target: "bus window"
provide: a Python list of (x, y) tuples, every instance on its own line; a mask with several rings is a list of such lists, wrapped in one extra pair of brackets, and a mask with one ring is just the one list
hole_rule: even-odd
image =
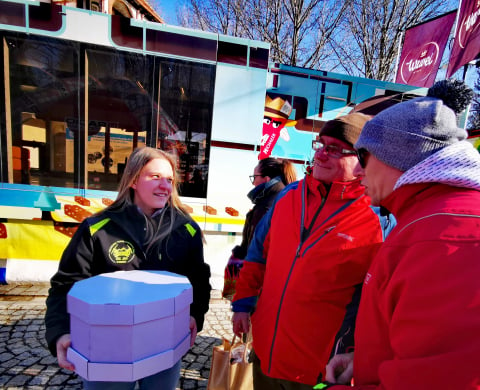
[(88, 188), (107, 190), (116, 190), (122, 174), (125, 161), (134, 149), (147, 144), (147, 139), (155, 136), (152, 131), (158, 106), (155, 102), (154, 79), (155, 70), (152, 57), (117, 51), (109, 51), (97, 49), (88, 49), (86, 53), (88, 60), (88, 72), (89, 78), (87, 115), (90, 124), (86, 151), (87, 156)]
[(6, 129), (6, 138), (11, 139), (14, 152), (8, 154), (8, 175), (4, 175), (10, 182), (46, 186), (94, 189), (112, 191), (117, 189), (127, 158), (135, 148), (147, 145), (172, 152), (177, 156), (180, 181), (179, 189), (182, 196), (205, 198), (214, 100), (215, 65), (117, 50), (100, 46), (18, 34), (12, 36), (6, 35), (10, 64), (4, 75), (9, 76), (11, 110), (6, 114), (11, 116), (11, 126)]
[[(12, 144), (11, 160), (7, 164), (13, 172), (11, 182), (16, 183), (64, 187), (73, 187), (73, 153), (68, 153), (65, 142), (66, 128), (64, 119), (67, 111), (78, 107), (78, 99), (76, 94), (72, 93), (76, 88), (78, 76), (78, 70), (76, 66), (78, 55), (75, 44), (65, 44), (37, 37), (6, 37), (7, 47), (10, 62), (5, 75), (9, 75), (10, 97), (10, 112), (5, 113), (11, 116), (11, 127), (6, 129)], [(18, 170), (18, 155), (21, 155), (21, 175)]]
[[(190, 197), (206, 197), (208, 176), (209, 152), (213, 111), (213, 104), (215, 73), (215, 67), (211, 65), (175, 60), (164, 60), (161, 65), (160, 72), (160, 101), (162, 112), (160, 116), (160, 129), (156, 147), (174, 152), (178, 156), (180, 179), (180, 195)], [(176, 126), (175, 131), (169, 131), (168, 121), (172, 119)]]
[[(200, 184), (199, 176), (204, 180), (208, 169), (207, 141), (210, 137), (213, 100), (214, 66), (175, 60), (165, 60), (159, 57), (141, 55), (116, 51), (87, 50), (89, 79), (88, 96), (88, 116), (91, 127), (89, 132), (87, 149), (88, 185), (90, 189), (115, 190), (121, 177), (126, 159), (135, 148), (147, 145), (170, 151), (177, 155), (180, 178), (180, 192), (182, 196), (206, 197), (205, 181)], [(193, 172), (201, 172), (196, 175), (194, 181)]]

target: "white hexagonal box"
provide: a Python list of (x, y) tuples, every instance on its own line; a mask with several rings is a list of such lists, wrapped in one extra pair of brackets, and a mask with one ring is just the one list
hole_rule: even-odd
[(189, 328), (190, 310), (189, 306), (193, 299), (192, 288), (186, 277), (165, 271), (141, 271), (121, 271), (103, 274), (80, 281), (74, 284), (67, 297), (67, 307), (70, 314), (71, 332), (71, 345), (66, 356), (75, 366), (76, 373), (88, 380), (97, 381), (133, 381), (171, 367), (187, 352), (190, 346), (190, 332)]

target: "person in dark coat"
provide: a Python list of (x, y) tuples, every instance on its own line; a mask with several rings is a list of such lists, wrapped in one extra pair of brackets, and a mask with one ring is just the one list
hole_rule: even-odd
[(246, 195), (252, 202), (254, 206), (247, 214), (243, 231), (241, 244), (234, 247), (232, 251), (232, 255), (227, 265), (225, 275), (223, 297), (231, 300), (235, 291), (235, 281), (238, 277), (244, 259), (247, 253), (248, 247), (252, 239), (257, 224), (272, 205), (278, 193), (283, 190), (285, 186), (297, 180), (295, 166), (289, 161), (270, 157), (260, 160), (254, 169), (254, 173), (250, 177), (252, 183), (255, 187)]
[[(209, 283), (210, 268), (204, 261), (202, 232), (181, 204), (177, 190), (178, 177), (175, 170), (176, 162), (173, 156), (161, 150), (145, 147), (134, 150), (128, 160), (119, 186), (117, 200), (104, 210), (82, 222), (62, 255), (58, 271), (52, 278), (49, 293), (45, 318), (46, 338), (51, 353), (56, 356), (60, 367), (70, 370), (76, 369), (67, 359), (67, 350), (71, 343), (70, 332), (70, 321), (66, 303), (67, 294), (75, 282), (100, 274), (123, 270), (163, 270), (187, 276), (193, 288), (193, 302), (190, 307), (191, 346), (195, 340), (197, 332), (202, 329), (205, 314), (208, 310), (211, 287)], [(181, 358), (173, 367), (139, 380), (140, 389), (175, 389), (180, 375)], [(121, 382), (94, 382), (84, 380), (84, 388), (91, 389), (115, 389), (134, 388), (135, 383)], [(130, 251), (121, 251), (122, 256), (115, 255), (119, 252), (111, 249), (127, 245)]]

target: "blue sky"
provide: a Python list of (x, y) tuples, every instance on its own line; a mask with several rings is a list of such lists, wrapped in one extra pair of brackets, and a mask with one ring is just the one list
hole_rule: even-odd
[(177, 24), (176, 11), (177, 6), (183, 4), (183, 0), (150, 0), (150, 2), (156, 9), (160, 15), (165, 21), (167, 24), (171, 24), (175, 25)]
[[(152, 4), (160, 15), (165, 21), (168, 24), (177, 25), (176, 11), (177, 7), (178, 7), (185, 3), (186, 0), (149, 0), (150, 4)], [(477, 73), (475, 68), (470, 67), (465, 81), (469, 86), (473, 88), (474, 83), (477, 78)], [(462, 78), (462, 74), (459, 70), (459, 74), (455, 74), (456, 78)], [(448, 61), (448, 57), (446, 57), (442, 63)], [(448, 50), (446, 50), (446, 55), (449, 55)], [(437, 76), (437, 80), (441, 79)], [(449, 0), (451, 2), (455, 0)], [(439, 71), (442, 72), (442, 70)]]

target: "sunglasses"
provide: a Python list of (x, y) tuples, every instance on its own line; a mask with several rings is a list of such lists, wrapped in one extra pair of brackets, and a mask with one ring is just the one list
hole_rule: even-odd
[(365, 149), (363, 148), (361, 148), (356, 151), (359, 163), (363, 170), (366, 166), (366, 162), (368, 155), (369, 157), (369, 152)]

